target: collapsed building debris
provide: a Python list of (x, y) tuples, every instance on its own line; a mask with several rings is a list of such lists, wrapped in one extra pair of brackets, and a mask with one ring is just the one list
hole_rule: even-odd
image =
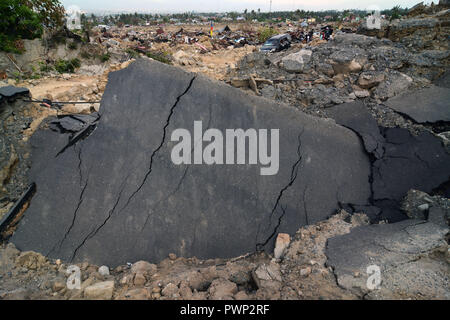
[[(415, 90), (428, 86), (446, 72), (448, 63), (448, 41), (443, 38), (446, 28), (444, 24), (438, 33), (440, 41), (433, 41), (433, 48), (422, 47), (414, 42), (404, 44), (386, 39), (379, 39), (363, 35), (338, 32), (332, 41), (325, 42), (318, 45), (294, 46), (286, 51), (267, 55), (258, 51), (247, 56), (228, 74), (229, 79), (246, 79), (251, 73), (255, 77), (269, 80), (274, 83), (258, 84), (258, 91), (265, 97), (290, 104), (316, 116), (326, 116), (323, 109), (331, 106), (362, 99), (378, 104), (404, 92), (408, 89)], [(375, 107), (372, 113), (380, 125), (387, 126), (400, 125), (405, 120), (393, 112), (377, 112)], [(407, 122), (402, 127), (412, 127)], [(420, 38), (418, 34), (412, 39)]]
[(26, 189), (28, 185), (26, 175), (29, 165), (29, 146), (23, 142), (23, 131), (28, 128), (32, 120), (28, 113), (27, 104), (22, 101), (30, 97), (28, 88), (22, 88), (10, 86), (0, 87), (0, 191), (0, 220), (9, 210), (14, 202), (18, 200)]

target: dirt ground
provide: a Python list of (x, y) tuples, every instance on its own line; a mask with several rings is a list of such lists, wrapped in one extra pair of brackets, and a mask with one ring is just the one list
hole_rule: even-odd
[[(112, 270), (84, 263), (74, 265), (80, 269), (80, 289), (70, 289), (68, 285), (73, 267), (58, 260), (50, 260), (38, 253), (30, 252), (19, 252), (12, 243), (0, 247), (0, 299), (89, 299), (93, 298), (125, 300), (142, 299), (162, 300), (185, 299), (189, 300), (214, 299), (357, 299), (362, 297), (344, 290), (337, 285), (332, 270), (326, 266), (325, 246), (328, 238), (350, 232), (360, 222), (344, 222), (349, 215), (343, 212), (326, 221), (300, 229), (285, 252), (283, 259), (276, 259), (271, 255), (260, 253), (229, 259), (200, 260), (196, 258), (181, 258), (171, 254), (157, 265), (142, 261), (123, 265)], [(95, 287), (107, 283), (112, 284), (112, 290), (103, 290)]]

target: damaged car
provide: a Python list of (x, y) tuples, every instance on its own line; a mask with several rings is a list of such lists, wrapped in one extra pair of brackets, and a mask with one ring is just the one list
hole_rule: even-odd
[(290, 35), (288, 34), (279, 34), (281, 35), (277, 35), (270, 38), (264, 43), (260, 49), (261, 52), (276, 52), (284, 50), (289, 48), (291, 44), (292, 39)]

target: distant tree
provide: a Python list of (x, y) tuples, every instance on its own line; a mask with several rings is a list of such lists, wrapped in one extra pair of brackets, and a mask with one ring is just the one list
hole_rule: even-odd
[(401, 8), (398, 4), (397, 6), (395, 6), (391, 9), (390, 18), (391, 21), (397, 19), (401, 18), (400, 17)]
[(228, 17), (229, 17), (234, 20), (238, 17), (238, 13), (234, 12), (230, 12), (229, 14), (228, 12)]
[[(51, 29), (61, 27), (64, 23), (65, 10), (63, 6), (59, 0), (20, 0), (26, 6), (33, 9), (33, 11), (38, 13), (40, 19), (44, 26)], [(10, 0), (1, 0), (2, 2), (6, 1), (7, 2)]]
[(43, 30), (42, 21), (39, 13), (33, 11), (33, 8), (29, 6), (22, 0), (0, 0), (0, 50), (10, 52), (21, 52), (22, 46), (17, 42), (23, 39), (33, 39), (41, 36)]
[(90, 18), (92, 22), (93, 25), (96, 25), (97, 23), (97, 16), (96, 18), (95, 14), (92, 13)]

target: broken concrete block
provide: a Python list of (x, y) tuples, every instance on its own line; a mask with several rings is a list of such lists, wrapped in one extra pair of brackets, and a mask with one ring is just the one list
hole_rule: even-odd
[(382, 157), (383, 153), (383, 148), (384, 139), (380, 132), (376, 121), (367, 110), (363, 103), (359, 101), (354, 101), (356, 102), (347, 103), (328, 108), (326, 110), (327, 115), (335, 120), (339, 124), (344, 126), (354, 131), (362, 138), (365, 147), (368, 153), (373, 153), (376, 158)]
[(290, 238), (289, 234), (281, 233), (277, 236), (275, 243), (274, 256), (276, 259), (280, 259), (284, 254), (285, 250), (286, 250), (290, 243)]
[[(37, 191), (12, 240), (21, 249), (33, 249), (66, 261), (88, 260), (98, 265), (116, 266), (128, 261), (146, 260), (158, 262), (174, 252), (177, 256), (196, 256), (200, 258), (234, 257), (253, 251), (257, 248), (273, 252), (276, 233), (294, 234), (300, 226), (322, 220), (339, 209), (339, 203), (367, 203), (370, 196), (370, 162), (357, 135), (327, 119), (314, 118), (290, 107), (249, 95), (235, 88), (156, 62), (142, 59), (119, 71), (110, 73), (100, 112), (101, 117), (92, 133), (79, 140), (71, 148), (66, 148), (69, 133), (51, 131), (43, 128), (32, 136), (33, 151), (30, 178), (38, 184)], [(181, 128), (193, 133), (195, 123), (201, 122), (202, 132), (211, 127), (225, 133), (227, 129), (268, 130), (279, 129), (279, 155), (278, 172), (273, 175), (261, 175), (262, 166), (248, 163), (249, 145), (245, 148), (247, 164), (175, 164), (171, 157), (176, 142), (171, 139), (172, 133)], [(210, 143), (197, 138), (191, 147), (204, 150)]]
[(236, 284), (228, 280), (224, 279), (215, 279), (211, 284), (211, 285), (208, 290), (208, 291), (210, 295), (210, 299), (215, 300), (232, 300), (234, 295), (238, 292), (238, 289)]
[(418, 189), (429, 192), (448, 180), (450, 173), (450, 156), (443, 147), (440, 139), (427, 132), (423, 132), (416, 136), (410, 134), (408, 130), (399, 128), (378, 128), (376, 122), (361, 102), (352, 102), (327, 109), (327, 114), (336, 120), (336, 122), (352, 130), (362, 138), (366, 150), (372, 157), (372, 180), (373, 200), (370, 206), (363, 206), (352, 204), (347, 208), (344, 203), (343, 205), (352, 212), (364, 211), (373, 221), (384, 219), (394, 222), (406, 218), (404, 213), (399, 209), (402, 199), (411, 188)]
[(13, 98), (19, 96), (24, 96), (29, 95), (29, 88), (10, 86), (2, 86), (4, 87), (0, 87), (0, 97), (9, 98)]
[(377, 88), (375, 88), (374, 92), (374, 96), (384, 101), (385, 100), (392, 97), (404, 92), (413, 82), (412, 78), (407, 75), (400, 72), (395, 71), (391, 71), (390, 73), (386, 75), (387, 80), (379, 84)]
[(295, 53), (290, 54), (283, 58), (282, 59), (281, 61), (283, 65), (283, 69), (287, 71), (288, 72), (299, 72), (303, 71), (304, 67), (310, 62), (312, 54), (312, 50), (303, 49)]
[(332, 66), (335, 74), (346, 74), (351, 73), (358, 72), (362, 70), (362, 68), (361, 64), (354, 60), (351, 60), (351, 61), (343, 63), (339, 62), (333, 62)]
[(376, 293), (377, 289), (385, 291), (394, 298), (396, 293), (400, 296), (406, 292), (430, 298), (446, 298), (450, 295), (448, 283), (448, 266), (444, 263), (428, 261), (424, 256), (446, 244), (445, 236), (449, 230), (447, 226), (442, 226), (429, 222), (418, 220), (405, 220), (391, 224), (382, 224), (357, 227), (348, 234), (328, 239), (326, 251), (327, 265), (333, 268), (338, 284), (346, 289), (359, 293)]
[(234, 78), (232, 79), (231, 80), (231, 84), (233, 87), (240, 88), (244, 88), (249, 87), (249, 79), (244, 79)]
[(432, 123), (442, 121), (450, 121), (450, 89), (436, 86), (431, 86), (431, 87), (412, 92), (394, 97), (388, 100), (385, 104), (389, 107), (398, 112), (406, 115), (419, 123)]
[(148, 275), (149, 276), (153, 275), (157, 270), (157, 266), (146, 261), (139, 261), (135, 263), (134, 263), (131, 268), (131, 273)]
[(425, 131), (416, 136), (412, 135), (408, 130), (399, 128), (384, 128), (381, 132), (385, 139), (383, 157), (373, 163), (373, 194), (374, 200), (390, 199), (399, 203), (410, 189), (416, 189), (428, 193), (443, 183), (447, 181), (450, 175), (450, 156), (442, 146), (441, 140), (430, 133)]
[(370, 97), (370, 92), (367, 90), (356, 90), (355, 92), (354, 90), (354, 95), (358, 98), (363, 98)]
[(255, 269), (252, 273), (252, 277), (259, 289), (278, 290), (281, 288), (281, 283), (282, 279), (279, 265), (275, 263), (268, 264), (262, 264)]
[(106, 266), (101, 266), (100, 268), (99, 266), (98, 273), (103, 276), (108, 276), (110, 275), (109, 268)]
[(78, 103), (80, 104), (68, 104), (62, 107), (61, 110), (65, 112), (76, 114), (87, 114), (91, 113), (91, 105), (89, 104), (84, 104)]
[(369, 89), (376, 86), (380, 83), (384, 81), (385, 77), (384, 73), (382, 72), (370, 71), (366, 71), (361, 73), (359, 77), (357, 82), (360, 87), (365, 89)]
[(167, 297), (172, 298), (179, 293), (179, 289), (178, 286), (172, 283), (170, 283), (166, 285), (162, 291), (161, 290), (162, 295)]
[(114, 281), (110, 280), (112, 281), (106, 281), (97, 283), (87, 287), (84, 290), (84, 298), (94, 300), (109, 300), (113, 297), (112, 296), (114, 288)]

